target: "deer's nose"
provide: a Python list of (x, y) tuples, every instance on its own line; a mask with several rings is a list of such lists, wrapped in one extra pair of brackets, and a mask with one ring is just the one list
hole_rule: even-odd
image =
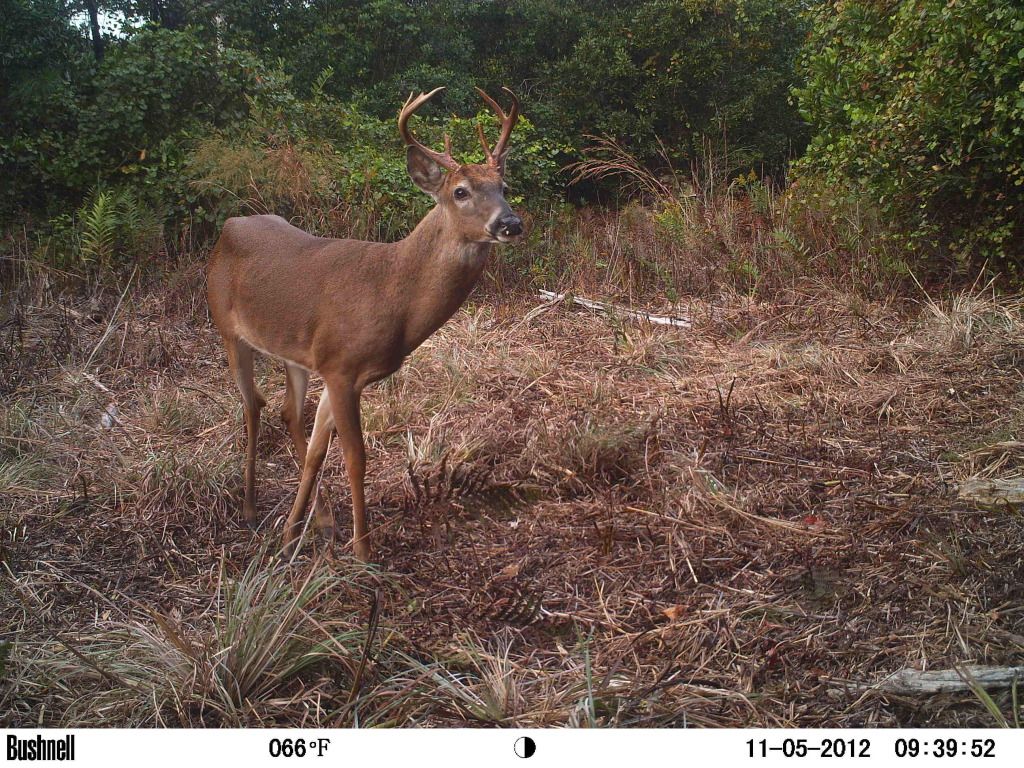
[(510, 237), (515, 237), (521, 235), (523, 231), (523, 223), (520, 217), (513, 213), (509, 213), (501, 217), (497, 223), (497, 232), (502, 235)]

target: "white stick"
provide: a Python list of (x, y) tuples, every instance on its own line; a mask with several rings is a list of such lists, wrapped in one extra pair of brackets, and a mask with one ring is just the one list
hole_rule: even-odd
[(974, 501), (982, 505), (996, 506), (1017, 505), (1024, 504), (1024, 478), (972, 478), (965, 481), (961, 486), (958, 494), (960, 498)]
[[(593, 310), (621, 316), (644, 320), (654, 324), (685, 328), (692, 328), (692, 321), (687, 318), (663, 316), (617, 306), (576, 296), (570, 296), (573, 302), (586, 308)], [(558, 294), (550, 291), (540, 290), (539, 295), (553, 303), (567, 299), (567, 294)]]
[(858, 687), (905, 695), (965, 692), (971, 689), (971, 680), (983, 689), (1002, 688), (1008, 687), (1016, 680), (1024, 680), (1024, 667), (1003, 667), (965, 666), (955, 669), (922, 671), (911, 669), (903, 669), (875, 684), (865, 684)]

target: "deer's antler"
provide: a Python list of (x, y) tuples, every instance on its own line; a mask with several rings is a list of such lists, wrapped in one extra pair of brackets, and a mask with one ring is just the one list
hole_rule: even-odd
[(444, 153), (432, 150), (419, 142), (408, 129), (408, 119), (421, 106), (442, 90), (445, 90), (443, 85), (426, 94), (421, 94), (414, 98), (411, 93), (399, 115), (398, 126), (401, 137), (407, 146), (414, 146), (439, 165), (451, 171), (459, 170), (460, 164), (451, 156), (451, 135), (445, 134), (445, 149)]
[(511, 90), (503, 86), (503, 90), (508, 93), (512, 100), (510, 111), (506, 114), (499, 104), (480, 88), (476, 88), (477, 91), (496, 114), (502, 122), (501, 133), (498, 140), (493, 149), (490, 149), (485, 138), (482, 125), (477, 124), (478, 135), (485, 153), (488, 165), (496, 168), (500, 167), (502, 156), (506, 150), (509, 138), (519, 116), (519, 101)]

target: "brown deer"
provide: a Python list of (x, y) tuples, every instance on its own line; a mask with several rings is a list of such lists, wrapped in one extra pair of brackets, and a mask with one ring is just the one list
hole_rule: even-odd
[[(446, 135), (444, 153), (429, 149), (414, 138), (407, 125), (411, 115), (443, 88), (407, 100), (398, 117), (398, 130), (407, 147), (406, 160), (410, 179), (437, 202), (405, 239), (390, 243), (316, 237), (296, 228), (280, 217), (267, 215), (232, 218), (226, 222), (207, 266), (209, 310), (225, 344), (230, 369), (242, 395), (247, 433), (243, 517), (252, 528), (256, 523), (255, 461), (260, 412), (267, 402), (254, 383), (253, 360), (256, 350), (281, 359), (286, 371), (286, 396), (282, 416), (290, 432), (303, 476), (282, 536), (286, 550), (292, 549), (303, 527), (304, 513), (329, 446), (333, 426), (339, 434), (352, 493), (354, 551), (357, 557), (368, 561), (371, 550), (364, 500), (365, 451), (360, 418), (360, 394), (366, 386), (396, 372), (403, 360), (457, 311), (479, 279), (494, 244), (521, 240), (524, 224), (505, 200), (504, 174), (509, 139), (519, 115), (519, 104), (511, 90), (512, 105), (508, 114), (482, 90), (476, 89), (501, 120), (500, 138), (491, 150), (480, 125), (476, 126), (486, 157), (484, 164), (461, 164), (452, 157), (450, 136)], [(302, 415), (310, 372), (317, 372), (325, 382), (307, 449)], [(330, 538), (334, 538), (334, 517), (315, 493), (313, 503), (318, 528)]]

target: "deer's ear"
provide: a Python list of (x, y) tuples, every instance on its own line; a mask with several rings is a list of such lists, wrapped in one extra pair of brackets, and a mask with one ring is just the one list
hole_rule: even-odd
[(444, 175), (439, 165), (414, 146), (409, 146), (407, 150), (407, 170), (412, 180), (420, 189), (436, 198), (444, 179)]

